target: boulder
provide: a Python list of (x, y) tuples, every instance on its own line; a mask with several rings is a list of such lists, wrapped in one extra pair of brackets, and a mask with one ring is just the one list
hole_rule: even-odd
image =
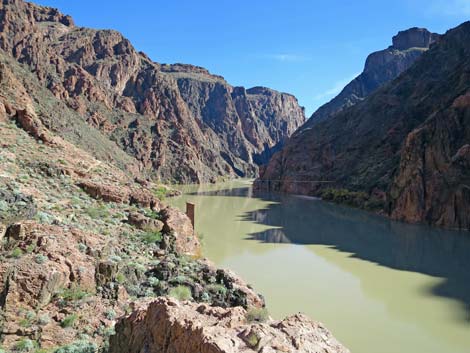
[(78, 184), (79, 188), (80, 187), (88, 194), (92, 197), (96, 199), (100, 199), (106, 202), (127, 203), (129, 202), (129, 193), (127, 189), (118, 186), (101, 184), (89, 181), (83, 181)]
[(169, 234), (169, 238), (166, 242), (166, 247), (173, 247), (178, 253), (187, 254), (198, 254), (200, 250), (200, 243), (194, 231), (191, 221), (188, 216), (180, 211), (176, 208), (169, 206), (161, 211), (162, 220), (164, 224), (163, 231), (165, 234)]
[(148, 230), (157, 231), (159, 232), (163, 230), (164, 224), (161, 220), (153, 219), (142, 214), (137, 212), (130, 212), (128, 216), (128, 220), (127, 222), (132, 225), (139, 229), (144, 230)]

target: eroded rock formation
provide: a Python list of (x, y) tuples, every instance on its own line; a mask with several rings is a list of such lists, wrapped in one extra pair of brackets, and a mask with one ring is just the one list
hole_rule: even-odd
[(116, 335), (111, 337), (110, 344), (110, 353), (187, 353), (192, 352), (209, 353), (233, 353), (250, 351), (261, 352), (293, 352), (328, 353), (348, 353), (349, 351), (340, 344), (322, 324), (313, 321), (303, 315), (294, 315), (280, 321), (270, 320), (265, 323), (247, 323), (247, 311), (240, 307), (226, 309), (214, 307), (205, 304), (181, 303), (170, 298), (160, 298), (122, 319), (116, 326)]

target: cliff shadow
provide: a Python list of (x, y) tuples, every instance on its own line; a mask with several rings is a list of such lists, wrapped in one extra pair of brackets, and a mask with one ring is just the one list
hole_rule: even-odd
[(351, 253), (351, 257), (371, 262), (377, 265), (399, 270), (419, 273), (443, 279), (440, 283), (429, 290), (432, 295), (458, 300), (464, 307), (466, 315), (466, 321), (470, 323), (470, 233), (445, 230), (422, 225), (413, 225), (392, 221), (386, 218), (363, 211), (337, 205), (306, 197), (257, 192), (247, 187), (200, 192), (199, 195), (212, 196), (254, 197), (270, 202), (267, 207), (240, 215), (242, 220), (256, 223), (271, 227), (265, 231), (249, 234), (248, 239), (268, 243), (286, 243), (306, 245), (323, 245), (342, 252)]

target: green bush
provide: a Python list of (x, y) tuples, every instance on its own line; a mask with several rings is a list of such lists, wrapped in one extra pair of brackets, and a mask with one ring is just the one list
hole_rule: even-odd
[(246, 342), (249, 347), (254, 348), (257, 346), (260, 340), (260, 339), (254, 332), (250, 332), (250, 333), (246, 338)]
[(37, 254), (35, 257), (35, 261), (37, 264), (41, 264), (45, 263), (48, 259), (47, 256), (41, 254)]
[(352, 191), (345, 189), (339, 189), (329, 188), (322, 191), (320, 195), (323, 200), (330, 201), (336, 203), (347, 205), (353, 207), (365, 209), (370, 210), (376, 210), (383, 209), (384, 204), (382, 200), (373, 195), (370, 195), (364, 192), (356, 191)]
[(265, 308), (251, 307), (247, 309), (246, 316), (247, 321), (251, 323), (254, 322), (265, 322), (269, 318), (269, 314), (267, 309)]
[(75, 314), (72, 314), (66, 317), (62, 320), (61, 325), (64, 328), (72, 327), (74, 326), (76, 321), (78, 318), (79, 317)]
[(79, 243), (78, 246), (78, 250), (83, 253), (85, 253), (86, 252), (88, 248), (87, 245), (83, 244), (84, 243)]
[(157, 220), (161, 220), (162, 217), (160, 213), (156, 211), (152, 210), (146, 210), (145, 212), (145, 216), (149, 218), (151, 218)]
[(109, 320), (113, 320), (116, 316), (116, 312), (111, 308), (109, 308), (104, 314), (107, 319)]
[(35, 250), (36, 246), (36, 244), (31, 244), (26, 247), (26, 251), (27, 253), (31, 253)]
[(50, 321), (50, 319), (48, 315), (46, 314), (42, 314), (44, 315), (39, 316), (37, 320), (37, 323), (40, 325), (47, 325)]
[(141, 238), (142, 240), (145, 244), (153, 244), (160, 243), (162, 240), (162, 236), (161, 232), (157, 231), (148, 231), (144, 233), (143, 234)]
[(82, 299), (89, 295), (89, 293), (83, 290), (78, 286), (73, 286), (70, 288), (66, 288), (61, 291), (58, 295), (58, 297), (66, 301), (77, 301)]
[(227, 292), (227, 288), (224, 286), (220, 284), (211, 284), (206, 287), (209, 292), (216, 294), (221, 294), (219, 295), (225, 296)]
[(57, 349), (53, 352), (56, 353), (95, 353), (98, 351), (98, 347), (93, 343), (88, 342), (84, 341), (78, 341), (73, 343)]
[(158, 285), (160, 281), (159, 280), (158, 278), (154, 277), (149, 277), (148, 280), (150, 286), (154, 287)]
[(106, 206), (105, 205), (101, 205), (97, 207), (90, 207), (86, 209), (86, 213), (93, 219), (105, 219), (109, 217), (109, 212)]
[(160, 200), (161, 200), (165, 199), (168, 193), (168, 189), (166, 187), (162, 186), (155, 188), (153, 190), (154, 195)]
[(37, 342), (29, 339), (24, 338), (17, 342), (14, 347), (14, 350), (20, 352), (29, 352), (37, 348), (38, 346)]
[(170, 296), (177, 299), (181, 301), (189, 300), (191, 297), (191, 290), (187, 286), (183, 286), (181, 285), (171, 289), (169, 292), (169, 296)]
[(11, 257), (15, 258), (19, 258), (23, 255), (23, 251), (19, 248), (18, 247), (14, 249), (13, 249), (10, 255), (11, 255)]
[(121, 284), (125, 283), (126, 279), (126, 278), (122, 273), (118, 273), (116, 276), (116, 283), (117, 281), (120, 285)]

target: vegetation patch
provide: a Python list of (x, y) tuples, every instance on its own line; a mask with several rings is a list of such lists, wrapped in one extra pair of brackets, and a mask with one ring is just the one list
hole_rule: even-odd
[(322, 191), (320, 195), (323, 200), (346, 205), (352, 207), (364, 209), (373, 211), (383, 209), (383, 201), (375, 197), (364, 192), (355, 191), (351, 191), (346, 189), (341, 189), (329, 188)]
[(78, 318), (79, 317), (75, 314), (72, 314), (67, 316), (61, 321), (61, 325), (64, 329), (65, 328), (73, 327), (75, 324)]
[(173, 297), (181, 301), (183, 301), (191, 299), (191, 289), (186, 286), (181, 285), (171, 289), (169, 292), (169, 296)]
[(78, 286), (72, 286), (71, 288), (67, 288), (62, 290), (57, 296), (61, 299), (68, 302), (81, 300), (82, 299), (89, 295), (89, 293)]
[(269, 313), (267, 309), (265, 308), (251, 307), (247, 310), (246, 315), (246, 320), (251, 323), (258, 322), (262, 323), (267, 321), (269, 317)]
[(151, 231), (146, 231), (146, 232), (142, 234), (141, 239), (145, 244), (153, 244), (160, 243), (162, 240), (162, 236), (161, 232), (157, 231), (153, 231), (149, 230)]

